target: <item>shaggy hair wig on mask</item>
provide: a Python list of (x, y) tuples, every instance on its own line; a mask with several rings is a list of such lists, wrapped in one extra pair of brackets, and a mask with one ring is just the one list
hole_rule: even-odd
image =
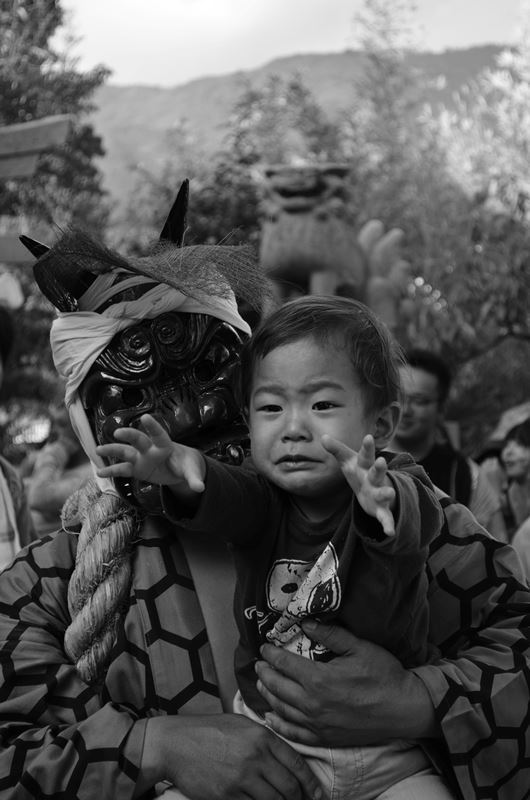
[(134, 273), (153, 281), (114, 294), (108, 304), (136, 298), (156, 284), (166, 284), (191, 297), (206, 295), (225, 298), (233, 292), (238, 300), (248, 303), (251, 308), (259, 310), (268, 294), (263, 274), (250, 247), (240, 246), (202, 245), (183, 247), (164, 241), (153, 243), (145, 256), (123, 256), (107, 247), (82, 230), (69, 229), (62, 236), (38, 262), (34, 268), (35, 279), (41, 290), (61, 312), (78, 310), (77, 300), (92, 286), (95, 276), (113, 273), (116, 286)]

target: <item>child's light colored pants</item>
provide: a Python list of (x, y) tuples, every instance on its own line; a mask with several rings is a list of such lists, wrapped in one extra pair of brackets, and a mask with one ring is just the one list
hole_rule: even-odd
[[(329, 748), (309, 746), (286, 740), (298, 752), (304, 757), (320, 782), (327, 800), (456, 800), (422, 749), (414, 743), (398, 740), (387, 744), (345, 748)], [(234, 711), (263, 725), (264, 721), (247, 707), (238, 691), (234, 700)], [(160, 786), (161, 796), (165, 800), (188, 800), (175, 786), (168, 788)]]
[[(308, 746), (287, 740), (290, 745), (305, 758), (320, 782), (328, 800), (456, 800), (422, 749), (414, 743), (398, 740), (382, 745), (342, 748), (331, 748)], [(239, 713), (263, 725), (264, 721), (248, 708), (238, 691), (234, 700), (234, 712)]]

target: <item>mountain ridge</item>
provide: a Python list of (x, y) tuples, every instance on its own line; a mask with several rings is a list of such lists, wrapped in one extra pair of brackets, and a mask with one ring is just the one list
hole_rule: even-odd
[[(94, 110), (89, 116), (89, 121), (102, 138), (106, 155), (99, 160), (104, 186), (118, 210), (132, 190), (136, 179), (134, 169), (141, 164), (151, 170), (164, 158), (168, 150), (164, 140), (169, 131), (185, 120), (200, 150), (208, 157), (221, 147), (229, 122), (230, 113), (246, 84), (259, 88), (271, 74), (285, 78), (298, 74), (327, 114), (333, 119), (344, 109), (352, 107), (355, 99), (354, 82), (362, 74), (363, 52), (346, 50), (338, 53), (317, 54), (305, 53), (276, 58), (255, 69), (237, 71), (221, 75), (200, 77), (171, 87), (105, 84), (94, 93)], [(496, 58), (506, 46), (492, 44), (439, 52), (410, 52), (406, 57), (409, 64), (423, 73), (430, 82), (427, 99), (434, 106), (451, 105), (457, 92), (475, 80), (484, 69), (494, 67)]]

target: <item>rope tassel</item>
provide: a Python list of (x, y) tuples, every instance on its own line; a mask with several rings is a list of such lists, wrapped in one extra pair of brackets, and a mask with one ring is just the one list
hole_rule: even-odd
[(65, 650), (76, 666), (82, 678), (90, 685), (100, 682), (110, 659), (130, 592), (132, 574), (131, 567), (131, 554), (132, 542), (137, 538), (141, 517), (119, 497), (106, 493), (101, 493), (95, 484), (91, 484), (69, 500), (69, 506), (63, 510), (63, 522), (66, 528), (74, 515), (81, 523), (75, 568), (70, 580), (68, 594), (68, 604), (72, 621), (65, 633)]

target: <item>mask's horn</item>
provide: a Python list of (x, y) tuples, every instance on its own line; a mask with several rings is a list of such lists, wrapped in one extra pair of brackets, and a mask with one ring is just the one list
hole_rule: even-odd
[(180, 247), (182, 246), (186, 227), (189, 193), (189, 180), (185, 179), (182, 183), (159, 237), (160, 240), (168, 241), (173, 243)]
[(24, 245), (37, 260), (49, 251), (49, 247), (42, 243), (29, 237), (24, 235), (20, 235), (19, 238), (20, 242)]
[(98, 274), (109, 269), (108, 265), (101, 263), (105, 255), (104, 247), (94, 254), (90, 249), (91, 239), (81, 232), (68, 232), (50, 248), (26, 236), (20, 236), (21, 242), (37, 259), (33, 267), (33, 272), (36, 283), (43, 294), (60, 312), (70, 312), (78, 310), (78, 300), (92, 284)]

